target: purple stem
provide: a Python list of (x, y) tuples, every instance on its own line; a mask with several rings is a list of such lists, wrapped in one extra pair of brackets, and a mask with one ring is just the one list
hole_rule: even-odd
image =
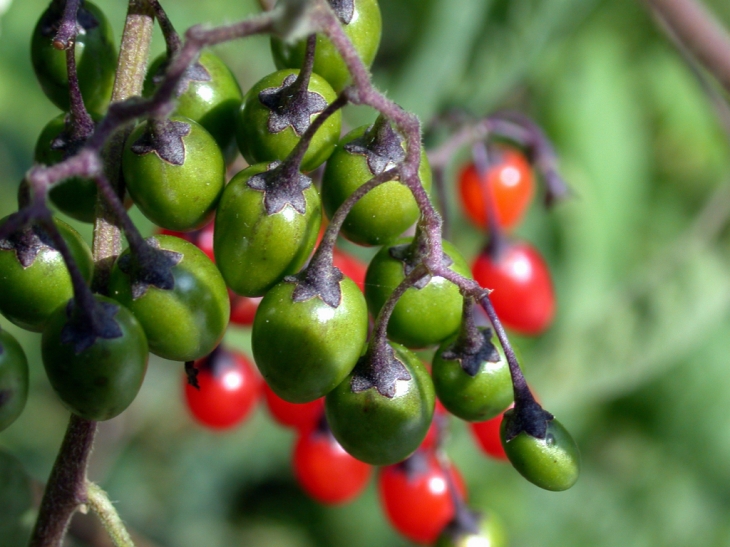
[(148, 0), (162, 31), (166, 44), (168, 58), (172, 57), (178, 52), (182, 45), (182, 42), (178, 34), (158, 0)]
[(61, 50), (67, 50), (73, 47), (77, 33), (78, 22), (77, 21), (77, 15), (81, 0), (66, 0), (62, 18), (55, 36), (52, 43), (54, 48)]
[(71, 138), (78, 141), (87, 139), (94, 132), (94, 123), (85, 106), (83, 98), (80, 90), (75, 55), (75, 41), (70, 48), (66, 50), (66, 56), (70, 103), (71, 125)]
[(39, 516), (29, 543), (29, 547), (60, 547), (66, 529), (75, 510), (87, 501), (86, 484), (86, 470), (96, 430), (96, 422), (83, 419), (72, 414), (64, 439), (50, 476), (39, 510)]

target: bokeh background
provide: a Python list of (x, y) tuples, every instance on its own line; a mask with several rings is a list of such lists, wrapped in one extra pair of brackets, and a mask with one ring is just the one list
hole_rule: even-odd
[[(517, 235), (532, 241), (545, 255), (554, 276), (558, 299), (558, 318), (547, 334), (535, 340), (513, 338), (523, 354), (527, 377), (543, 402), (571, 430), (582, 450), (584, 466), (578, 485), (564, 493), (545, 492), (524, 481), (510, 466), (490, 461), (479, 452), (462, 423), (452, 419), (448, 451), (465, 476), (472, 505), (496, 512), (506, 524), (514, 547), (730, 546), (730, 208), (730, 158), (728, 141), (700, 86), (637, 0), (381, 0), (385, 35), (373, 70), (378, 87), (426, 121), (445, 108), (462, 108), (478, 116), (506, 106), (534, 116), (553, 141), (575, 197), (547, 213), (536, 200)], [(106, 489), (130, 528), (146, 539), (140, 545), (167, 547), (214, 547), (407, 546), (389, 527), (380, 509), (374, 484), (355, 503), (330, 509), (309, 501), (293, 480), (290, 462), (293, 434), (274, 425), (262, 406), (245, 425), (228, 434), (213, 434), (192, 423), (181, 400), (182, 365), (153, 358), (140, 396), (122, 416), (101, 425), (89, 475)], [(46, 480), (69, 417), (51, 390), (39, 359), (39, 336), (20, 332), (1, 317), (0, 324), (19, 337), (31, 362), (31, 394), (25, 414), (0, 437), (0, 547), (19, 547), (33, 518), (29, 486)], [(58, 111), (43, 97), (31, 70), (28, 47), (30, 34), (46, 0), (1, 1), (0, 33), (0, 217), (14, 211), (16, 185), (31, 164), (36, 135)], [(253, 0), (174, 1), (165, 6), (179, 30), (198, 22), (222, 23), (246, 16), (258, 10)], [(244, 90), (273, 69), (267, 38), (253, 38), (217, 49), (235, 71)], [(484, 239), (463, 221), (452, 197), (453, 239), (471, 259)], [(121, 36), (125, 2), (98, 0)], [(247, 350), (248, 332), (230, 329), (228, 343)], [(730, 26), (730, 3), (716, 0), (707, 3)], [(374, 119), (366, 109), (348, 110), (350, 126)], [(459, 154), (446, 175), (452, 196), (454, 174), (466, 158)], [(151, 232), (151, 224), (133, 212), (143, 231)], [(155, 52), (164, 49), (160, 33), (156, 32)], [(88, 237), (89, 227), (76, 225)], [(356, 250), (364, 258), (373, 251)]]

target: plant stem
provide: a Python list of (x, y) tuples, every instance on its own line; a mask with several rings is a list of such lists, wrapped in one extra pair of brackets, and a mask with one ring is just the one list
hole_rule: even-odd
[[(71, 517), (78, 507), (88, 501), (86, 470), (96, 430), (96, 422), (72, 415), (65, 437), (48, 481), (34, 531), (30, 543), (30, 547), (60, 547)], [(111, 101), (118, 101), (141, 93), (147, 63), (153, 20), (149, 7), (144, 0), (130, 0), (121, 47), (116, 79)], [(113, 261), (121, 250), (121, 236), (114, 215), (101, 195), (97, 205), (97, 219), (94, 230), (93, 254), (95, 262), (95, 283), (97, 291), (104, 292)], [(105, 151), (105, 169), (119, 195), (123, 195), (123, 184), (120, 178), (121, 156), (125, 133), (119, 132), (112, 137)], [(44, 177), (40, 176), (30, 182), (42, 183)], [(86, 156), (80, 153), (77, 158)]]
[(132, 540), (116, 510), (104, 491), (97, 485), (88, 481), (86, 486), (89, 506), (97, 515), (108, 533), (115, 547), (134, 547)]
[(536, 405), (536, 401), (529, 388), (520, 367), (515, 353), (509, 341), (506, 333), (487, 294), (483, 295), (480, 301), (482, 307), (486, 313), (493, 327), (502, 347), (509, 366), (514, 392), (515, 406), (523, 406), (531, 404)]
[(77, 31), (77, 15), (80, 3), (80, 0), (66, 0), (62, 18), (57, 31), (56, 35), (53, 40), (53, 47), (60, 50), (66, 50), (71, 48), (75, 42)]
[[(145, 77), (154, 22), (154, 15), (146, 0), (130, 0), (121, 45), (116, 78), (112, 94), (112, 103), (124, 100), (141, 94)], [(95, 263), (94, 288), (97, 292), (106, 293), (106, 288), (113, 263), (122, 250), (121, 232), (118, 219), (101, 191), (97, 203), (97, 217), (94, 229), (93, 252)], [(116, 132), (109, 140), (103, 154), (106, 177), (119, 199), (124, 199), (124, 182), (121, 175), (121, 161), (124, 143), (132, 128)]]
[(657, 12), (672, 30), (678, 39), (690, 50), (700, 63), (716, 77), (726, 90), (730, 92), (730, 34), (722, 26), (705, 6), (694, 0), (643, 0), (649, 7)]
[(60, 547), (69, 522), (73, 514), (80, 505), (87, 502), (86, 477), (86, 469), (96, 429), (96, 422), (90, 421), (71, 415), (68, 428), (47, 484), (41, 504), (37, 521), (28, 547)]

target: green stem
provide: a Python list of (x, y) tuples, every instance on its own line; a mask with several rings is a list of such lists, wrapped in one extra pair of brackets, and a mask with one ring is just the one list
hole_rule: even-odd
[[(130, 0), (127, 17), (121, 43), (117, 71), (117, 76), (112, 95), (112, 103), (141, 95), (145, 78), (154, 23), (154, 14), (146, 0)], [(122, 240), (119, 220), (100, 193), (97, 205), (97, 218), (94, 230), (93, 252), (96, 265), (93, 287), (98, 292), (104, 293), (114, 261), (122, 249)], [(116, 132), (109, 141), (103, 153), (106, 177), (121, 200), (124, 195), (124, 183), (121, 173), (121, 160), (125, 140), (132, 128), (130, 127), (124, 130)]]
[(89, 507), (96, 513), (112, 541), (115, 547), (134, 547), (134, 543), (110, 500), (105, 492), (97, 485), (91, 482), (87, 482), (86, 486)]
[[(72, 415), (63, 441), (49, 478), (29, 547), (60, 547), (73, 514), (83, 504), (87, 503), (90, 493), (87, 487), (86, 470), (96, 430), (96, 422)], [(141, 94), (148, 59), (154, 19), (146, 0), (130, 0), (122, 41), (116, 79), (111, 101), (118, 101)], [(105, 292), (109, 274), (115, 258), (121, 251), (121, 232), (116, 218), (101, 195), (97, 204), (97, 218), (94, 229), (93, 254), (95, 262), (95, 290)], [(113, 136), (104, 153), (106, 174), (120, 197), (124, 195), (124, 186), (121, 177), (121, 159), (126, 132), (120, 131)], [(132, 545), (131, 541), (119, 545)]]

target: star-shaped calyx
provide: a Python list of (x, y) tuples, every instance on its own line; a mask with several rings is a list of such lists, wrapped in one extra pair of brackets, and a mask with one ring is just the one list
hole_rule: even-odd
[(460, 343), (463, 341), (457, 339), (447, 350), (442, 353), (442, 358), (446, 360), (458, 360), (463, 370), (472, 377), (476, 375), (484, 362), (499, 362), (501, 358), (497, 349), (491, 340), (492, 336), (492, 331), (488, 328), (480, 328), (479, 332), (481, 336), (480, 344), (476, 345)]
[(520, 400), (516, 397), (515, 407), (505, 413), (503, 420), (505, 431), (505, 440), (508, 441), (514, 438), (521, 433), (524, 432), (535, 438), (542, 439), (546, 439), (548, 424), (555, 418), (550, 412), (546, 411), (531, 397), (525, 400)]
[(167, 119), (163, 120), (148, 120), (147, 129), (140, 138), (132, 144), (131, 149), (135, 154), (140, 155), (155, 153), (163, 160), (171, 164), (179, 166), (183, 165), (185, 160), (185, 149), (184, 138), (191, 132), (191, 126), (187, 123)]
[(83, 308), (77, 305), (73, 298), (66, 306), (66, 313), (68, 320), (61, 331), (60, 339), (63, 344), (73, 345), (75, 354), (79, 354), (92, 346), (98, 338), (107, 339), (120, 338), (123, 334), (121, 328), (114, 318), (119, 310), (119, 306), (108, 302), (104, 302), (91, 298), (89, 305)]
[(132, 296), (134, 300), (143, 297), (151, 285), (162, 290), (172, 290), (176, 286), (172, 269), (183, 260), (183, 254), (172, 251), (161, 249), (158, 240), (150, 236), (146, 241), (143, 249), (134, 254), (128, 252), (122, 255), (118, 260), (119, 269), (130, 278)]
[(354, 16), (354, 0), (329, 0), (329, 4), (335, 13), (343, 24), (349, 24)]
[(355, 394), (374, 387), (382, 396), (393, 398), (396, 392), (396, 384), (398, 380), (408, 381), (412, 378), (405, 366), (395, 355), (393, 348), (388, 343), (382, 343), (373, 348), (369, 348), (365, 355), (359, 359), (354, 369), (351, 381), (351, 389)]
[(247, 185), (252, 189), (264, 192), (264, 207), (267, 215), (273, 215), (283, 210), (285, 206), (290, 205), (300, 214), (306, 214), (306, 200), (304, 193), (312, 184), (312, 179), (296, 170), (287, 169), (286, 164), (274, 162), (269, 165), (267, 170), (249, 178)]
[[(179, 97), (189, 89), (191, 82), (210, 82), (212, 78), (208, 70), (198, 61), (189, 66), (185, 71), (178, 84), (175, 91), (176, 97)], [(169, 64), (169, 59), (160, 64), (152, 79), (152, 81), (155, 87), (159, 86), (163, 81)]]
[(4, 239), (0, 239), (0, 250), (10, 251), (14, 251), (19, 262), (23, 268), (27, 268), (33, 265), (38, 255), (42, 250), (50, 248), (56, 250), (51, 237), (40, 225), (34, 225), (17, 231)]
[(340, 305), (342, 297), (340, 282), (345, 278), (340, 269), (334, 266), (331, 261), (319, 260), (315, 257), (308, 267), (298, 275), (286, 277), (285, 281), (297, 284), (291, 297), (294, 302), (303, 302), (318, 297), (326, 304), (335, 309)]
[(266, 88), (259, 93), (259, 101), (270, 110), (268, 122), (268, 131), (273, 134), (281, 132), (288, 127), (292, 127), (297, 136), (302, 136), (309, 126), (311, 116), (320, 113), (328, 106), (326, 101), (322, 95), (303, 89), (298, 89), (297, 75), (293, 74), (286, 77), (280, 87)]
[[(389, 253), (392, 258), (403, 263), (403, 267), (404, 277), (409, 276), (414, 269), (422, 263), (423, 252), (418, 252), (413, 243), (405, 243), (407, 244), (396, 245), (389, 248)], [(430, 281), (432, 277), (430, 274), (426, 274), (414, 283), (413, 287), (420, 290), (426, 286)], [(444, 252), (442, 258), (443, 264), (447, 267), (453, 264), (453, 260)]]
[(346, 144), (343, 149), (350, 154), (361, 155), (365, 156), (369, 169), (373, 175), (377, 175), (402, 162), (406, 155), (402, 145), (403, 140), (392, 127), (389, 121), (381, 117), (375, 123), (368, 131), (360, 137)]

